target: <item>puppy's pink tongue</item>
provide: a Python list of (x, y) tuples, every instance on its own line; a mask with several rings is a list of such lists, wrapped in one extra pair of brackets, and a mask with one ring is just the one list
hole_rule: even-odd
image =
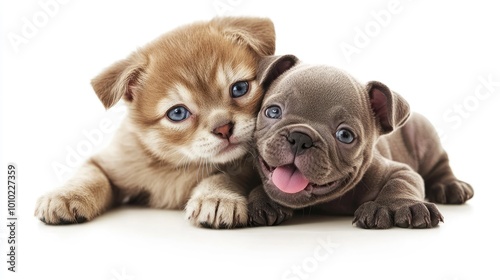
[(300, 191), (305, 189), (309, 183), (309, 182), (299, 170), (294, 166), (290, 165), (283, 166), (277, 167), (274, 171), (272, 175), (272, 180), (275, 185), (282, 191), (286, 193), (296, 193)]

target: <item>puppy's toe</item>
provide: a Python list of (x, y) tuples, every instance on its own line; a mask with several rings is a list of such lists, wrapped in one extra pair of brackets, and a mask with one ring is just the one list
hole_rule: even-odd
[(221, 196), (219, 197), (215, 196), (200, 198), (202, 197), (193, 197), (188, 202), (185, 209), (187, 218), (193, 225), (201, 227), (219, 229), (240, 227), (245, 226), (248, 222), (247, 207), (247, 203), (244, 197), (234, 195), (233, 197)]
[(415, 204), (406, 205), (399, 208), (395, 211), (394, 222), (396, 226), (406, 228), (410, 227), (413, 228), (429, 228), (437, 226), (441, 222), (443, 221), (443, 217), (437, 208), (435, 204), (430, 203), (418, 202), (413, 203)]
[(433, 227), (437, 226), (439, 223), (440, 222), (444, 222), (444, 218), (435, 204), (431, 203), (424, 203), (428, 210), (430, 215), (431, 225)]
[(76, 195), (59, 193), (50, 193), (38, 199), (35, 209), (35, 216), (40, 220), (46, 224), (53, 225), (62, 225), (80, 223), (85, 222), (97, 215), (96, 211), (92, 205), (86, 202), (86, 200)]
[(392, 227), (393, 223), (393, 218), (391, 212), (389, 208), (372, 201), (370, 201), (363, 204), (355, 211), (354, 216), (353, 224), (359, 227), (367, 229), (386, 229)]
[(408, 228), (410, 225), (412, 218), (411, 212), (409, 208), (407, 207), (403, 207), (397, 210), (396, 211), (394, 217), (394, 224), (398, 227), (404, 228)]
[(254, 201), (249, 203), (248, 210), (249, 208), (249, 226), (269, 226), (278, 225), (291, 218), (293, 214), (293, 209), (279, 205), (271, 201)]
[(462, 204), (473, 197), (474, 193), (473, 188), (467, 183), (457, 180), (451, 182), (441, 183), (437, 183), (428, 188), (427, 192), (427, 196), (430, 202), (433, 202), (443, 204)]
[(248, 212), (249, 214), (249, 226), (269, 226), (278, 225), (289, 219), (293, 216), (293, 209), (283, 206), (270, 199), (262, 187), (257, 188), (253, 189), (249, 196)]
[(436, 184), (428, 188), (426, 195), (429, 201), (432, 202), (437, 203), (444, 204), (447, 202), (446, 191), (446, 185), (442, 184)]
[(457, 180), (457, 181), (452, 182), (447, 185), (446, 190), (447, 200), (449, 204), (462, 204), (473, 197), (473, 193), (474, 195), (473, 189), (469, 184), (462, 181)]

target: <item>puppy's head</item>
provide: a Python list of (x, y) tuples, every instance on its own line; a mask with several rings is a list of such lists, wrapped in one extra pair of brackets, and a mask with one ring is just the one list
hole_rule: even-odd
[(255, 135), (257, 143), (261, 173), (265, 190), (270, 197), (277, 202), (292, 208), (300, 208), (332, 200), (341, 196), (351, 189), (360, 181), (371, 161), (374, 146), (378, 136), (391, 132), (405, 122), (409, 115), (409, 107), (405, 100), (380, 82), (373, 82), (363, 85), (344, 72), (333, 67), (301, 65), (294, 56), (269, 57), (261, 63), (259, 74), (260, 82), (267, 91), (258, 117)]
[(274, 26), (270, 20), (257, 18), (217, 18), (208, 22), (197, 23), (179, 28), (166, 34), (111, 66), (93, 80), (92, 85), (96, 93), (106, 108), (113, 106), (122, 98), (129, 107), (129, 124), (143, 145), (151, 154), (164, 161), (182, 164), (195, 162), (204, 163), (224, 163), (241, 157), (246, 151), (254, 129), (256, 114), (260, 107), (263, 94), (255, 76), (260, 58), (274, 53), (275, 45)]

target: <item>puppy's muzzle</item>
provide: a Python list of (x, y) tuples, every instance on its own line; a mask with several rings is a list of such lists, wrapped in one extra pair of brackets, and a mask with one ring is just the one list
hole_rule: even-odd
[(308, 135), (304, 133), (295, 131), (296, 132), (291, 132), (287, 138), (287, 140), (290, 144), (291, 152), (296, 156), (300, 155), (307, 151), (307, 150), (313, 146), (313, 142), (312, 138)]

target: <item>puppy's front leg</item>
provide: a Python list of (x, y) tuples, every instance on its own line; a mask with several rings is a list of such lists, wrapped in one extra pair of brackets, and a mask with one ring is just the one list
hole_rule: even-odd
[(272, 200), (265, 192), (263, 186), (259, 186), (252, 190), (249, 196), (249, 204), (248, 208), (249, 216), (249, 226), (269, 226), (278, 225), (289, 219), (293, 216), (293, 209), (280, 205)]
[(387, 172), (382, 172), (383, 176), (369, 176), (375, 178), (373, 183), (377, 190), (377, 186), (381, 186), (380, 191), (374, 200), (363, 203), (355, 212), (353, 223), (362, 228), (388, 228), (394, 226), (409, 228), (428, 228), (436, 226), (438, 223), (443, 221), (443, 217), (434, 203), (424, 202), (424, 183), (422, 177), (408, 166), (394, 162), (385, 168)]
[(111, 206), (113, 202), (113, 194), (111, 184), (101, 168), (90, 158), (64, 186), (53, 191), (45, 195), (38, 199), (35, 209), (35, 216), (45, 223), (53, 225), (80, 223), (93, 219)]
[(200, 226), (210, 228), (230, 228), (246, 226), (248, 221), (247, 206), (247, 198), (248, 190), (240, 183), (226, 174), (220, 173), (204, 179), (194, 188), (192, 195), (185, 208), (187, 217), (190, 222), (196, 226)]

